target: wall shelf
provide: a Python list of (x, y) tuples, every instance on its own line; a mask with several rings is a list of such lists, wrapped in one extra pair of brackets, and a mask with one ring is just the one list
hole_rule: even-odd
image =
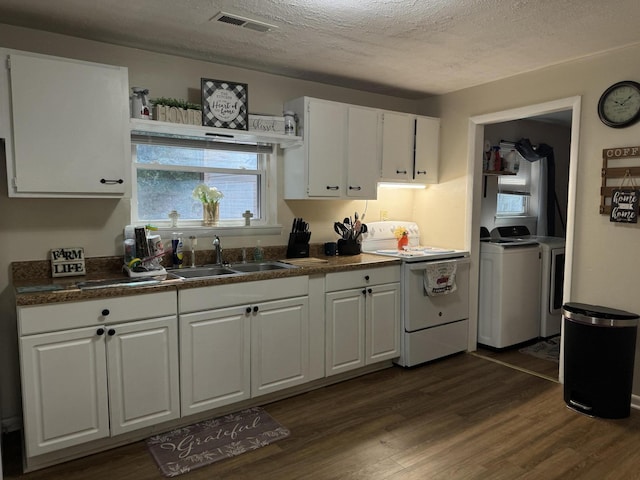
[(155, 120), (137, 119), (132, 118), (130, 121), (131, 134), (181, 137), (184, 138), (214, 141), (250, 144), (268, 144), (279, 145), (282, 149), (287, 148), (298, 147), (302, 145), (302, 137), (280, 134), (269, 132), (237, 130), (164, 122)]

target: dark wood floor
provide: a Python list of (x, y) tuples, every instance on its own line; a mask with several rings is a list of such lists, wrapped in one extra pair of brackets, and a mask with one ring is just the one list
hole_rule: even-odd
[(536, 357), (532, 355), (526, 354), (520, 352), (520, 347), (518, 347), (497, 351), (478, 346), (476, 355), (503, 363), (509, 366), (529, 372), (554, 381), (557, 381), (559, 377), (559, 363)]
[[(640, 478), (640, 413), (633, 410), (630, 418), (621, 420), (592, 419), (565, 408), (560, 384), (469, 354), (460, 354), (419, 368), (407, 369), (395, 367), (268, 405), (264, 409), (291, 431), (290, 437), (258, 450), (208, 466), (180, 477), (185, 480), (308, 479), (416, 480), (435, 479), (534, 479), (627, 480)], [(142, 480), (163, 478), (142, 442), (21, 476), (10, 470), (6, 478), (82, 480)]]

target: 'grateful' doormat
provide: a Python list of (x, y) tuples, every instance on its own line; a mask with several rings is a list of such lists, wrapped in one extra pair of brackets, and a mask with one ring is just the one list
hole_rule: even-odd
[(149, 438), (146, 444), (164, 476), (173, 477), (230, 457), (254, 450), (290, 435), (289, 430), (283, 427), (261, 408), (255, 407), (232, 414), (198, 423)]

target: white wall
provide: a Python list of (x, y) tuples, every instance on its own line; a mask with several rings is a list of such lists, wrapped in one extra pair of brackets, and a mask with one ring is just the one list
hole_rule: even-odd
[[(624, 129), (611, 129), (601, 123), (597, 114), (597, 102), (603, 91), (614, 82), (628, 79), (640, 80), (640, 46), (632, 46), (603, 54), (422, 101), (422, 107), (432, 115), (441, 117), (442, 122), (440, 167), (447, 172), (448, 184), (455, 185), (455, 189), (440, 188), (437, 200), (428, 194), (424, 195), (420, 221), (431, 223), (435, 235), (450, 237), (450, 241), (464, 244), (470, 226), (467, 222), (466, 198), (460, 194), (469, 174), (467, 170), (469, 121), (470, 117), (581, 95), (580, 133), (573, 256), (572, 289), (570, 301), (604, 305), (640, 313), (640, 297), (637, 293), (637, 272), (640, 266), (638, 247), (640, 243), (640, 231), (637, 225), (611, 224), (607, 216), (599, 214), (602, 150), (608, 147), (640, 145), (640, 124)], [(634, 394), (640, 394), (640, 349), (637, 349)]]
[[(20, 415), (15, 310), (8, 276), (11, 261), (22, 260), (44, 260), (53, 246), (82, 245), (88, 257), (121, 255), (122, 227), (130, 222), (130, 206), (128, 200), (19, 199), (7, 197), (5, 168), (3, 161), (0, 170), (0, 241), (3, 246), (0, 261), (0, 388), (3, 420)], [(129, 85), (149, 87), (152, 97), (170, 97), (188, 99), (199, 104), (201, 77), (223, 79), (247, 83), (249, 87), (249, 108), (251, 112), (281, 114), (284, 101), (301, 96), (309, 96), (386, 109), (415, 113), (416, 105), (413, 101), (266, 74), (244, 69), (110, 45), (0, 24), (0, 47), (15, 49), (129, 67)], [(282, 235), (262, 238), (263, 245), (285, 245), (289, 226), (294, 217), (303, 217), (311, 224), (312, 244), (336, 240), (332, 224), (357, 210), (361, 214), (367, 206), (367, 220), (378, 220), (381, 208), (387, 210), (391, 218), (412, 219), (413, 192), (381, 190), (377, 201), (291, 201), (282, 201), (282, 159), (280, 155), (278, 182), (278, 222), (285, 227)], [(222, 238), (225, 244), (239, 247), (254, 245), (256, 237)], [(199, 248), (207, 248), (208, 242), (200, 242)]]

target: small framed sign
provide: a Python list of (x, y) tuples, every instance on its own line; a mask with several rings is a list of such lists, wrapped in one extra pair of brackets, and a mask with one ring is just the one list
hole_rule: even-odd
[(202, 78), (201, 82), (202, 104), (202, 122), (203, 126), (243, 130), (248, 130), (248, 85), (241, 83), (235, 83), (227, 81)]
[(638, 201), (640, 194), (640, 190), (638, 189), (626, 187), (612, 190), (611, 204), (610, 221), (620, 223), (637, 223), (638, 217)]
[(50, 253), (52, 277), (86, 275), (84, 250), (80, 247), (63, 247), (52, 249)]

